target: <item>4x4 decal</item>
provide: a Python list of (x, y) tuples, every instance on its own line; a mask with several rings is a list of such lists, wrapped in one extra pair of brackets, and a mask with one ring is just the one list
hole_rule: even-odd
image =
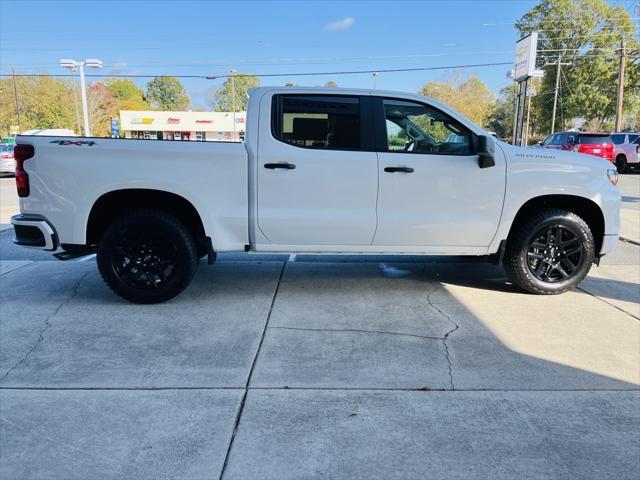
[(95, 145), (97, 143), (94, 141), (82, 141), (60, 140), (54, 140), (49, 143), (59, 144), (57, 145), (64, 146), (73, 145), (80, 146), (84, 145), (91, 146)]

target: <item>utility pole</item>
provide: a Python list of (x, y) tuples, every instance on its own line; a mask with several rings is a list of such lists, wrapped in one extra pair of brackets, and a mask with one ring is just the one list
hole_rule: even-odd
[(13, 87), (14, 91), (14, 95), (15, 103), (17, 118), (18, 128), (18, 132), (22, 131), (21, 130), (20, 125), (21, 125), (20, 116), (20, 112), (18, 98), (16, 82), (16, 79), (15, 68), (12, 68)]
[(374, 90), (377, 89), (377, 80), (378, 72), (373, 72), (372, 77), (373, 75), (373, 88)]
[(562, 55), (559, 53), (557, 63), (557, 71), (555, 87), (554, 99), (552, 116), (551, 129), (552, 134), (555, 130), (555, 122), (557, 105), (557, 101), (559, 89), (560, 76), (561, 70), (561, 61)]
[(625, 67), (626, 51), (626, 43), (623, 38), (621, 41), (620, 53), (619, 70), (618, 77), (617, 98), (617, 102), (615, 126), (615, 131), (621, 131), (622, 127), (623, 116), (624, 88)]

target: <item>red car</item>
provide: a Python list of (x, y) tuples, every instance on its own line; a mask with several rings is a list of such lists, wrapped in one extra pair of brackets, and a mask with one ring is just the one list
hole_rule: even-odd
[(538, 145), (544, 148), (548, 148), (574, 151), (598, 156), (614, 162), (614, 145), (613, 141), (608, 133), (590, 132), (559, 132), (551, 135)]

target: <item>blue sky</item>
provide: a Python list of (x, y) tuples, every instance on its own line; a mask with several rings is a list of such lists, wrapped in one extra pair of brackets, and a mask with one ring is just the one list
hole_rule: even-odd
[[(466, 64), (512, 62), (517, 37), (514, 22), (537, 2), (528, 0), (371, 1), (367, 2), (343, 1), (310, 2), (296, 1), (238, 1), (234, 2), (161, 0), (141, 1), (28, 1), (0, 0), (0, 73), (10, 73), (12, 66), (20, 73), (45, 72), (55, 75), (69, 72), (57, 66), (60, 58), (101, 58), (106, 74), (221, 75), (231, 70), (261, 74), (432, 67)], [(457, 71), (456, 69), (417, 72), (383, 73), (377, 77), (378, 88), (414, 92), (429, 80), (443, 80)], [(303, 85), (321, 85), (332, 79), (344, 87), (372, 87), (372, 74), (338, 75), (263, 77), (262, 85), (282, 85), (287, 82)], [(223, 80), (182, 79), (195, 107), (207, 107), (211, 93)], [(476, 74), (495, 91), (508, 84), (505, 74), (509, 65), (459, 69), (461, 75)], [(611, 1), (631, 9), (633, 1)], [(142, 87), (150, 79), (140, 79), (135, 81)]]

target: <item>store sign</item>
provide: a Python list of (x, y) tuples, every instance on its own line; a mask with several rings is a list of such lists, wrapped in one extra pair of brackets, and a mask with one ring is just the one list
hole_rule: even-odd
[(199, 119), (195, 121), (195, 123), (202, 124), (209, 124), (213, 123), (213, 120), (207, 120)]
[(111, 118), (111, 137), (114, 138), (118, 138), (120, 135), (120, 127), (119, 120), (115, 118)]
[(529, 77), (534, 76), (537, 51), (538, 32), (534, 32), (529, 35), (519, 40), (516, 44), (516, 53), (514, 63), (514, 80), (519, 81)]
[(180, 123), (180, 119), (178, 118), (168, 118), (167, 120), (167, 124), (178, 124)]
[(142, 117), (144, 118), (134, 118), (131, 120), (131, 124), (151, 124), (154, 122), (154, 118), (146, 117)]
[(235, 119), (235, 123), (245, 123), (245, 118), (243, 117), (238, 117)]

